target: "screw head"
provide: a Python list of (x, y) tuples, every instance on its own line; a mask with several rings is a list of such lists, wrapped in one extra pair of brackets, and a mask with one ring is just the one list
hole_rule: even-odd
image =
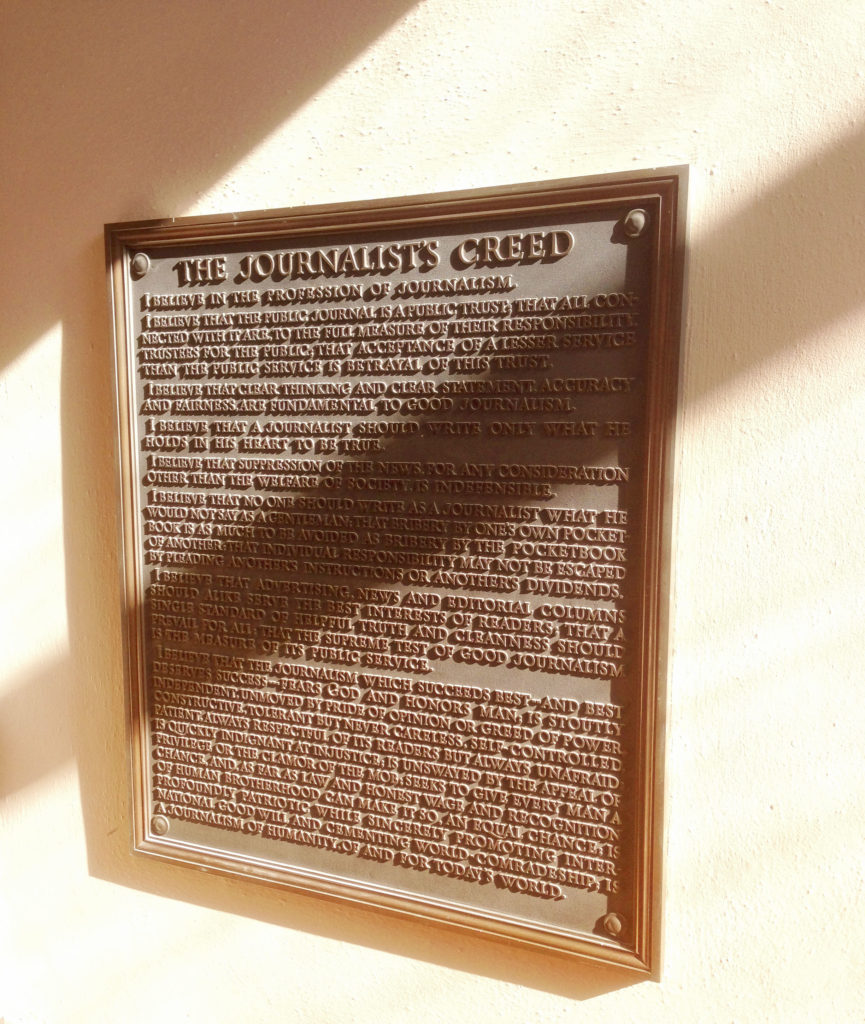
[(624, 928), (624, 923), (621, 917), (613, 912), (605, 916), (602, 920), (602, 925), (605, 931), (614, 938), (618, 937), (622, 932)]
[(139, 252), (134, 255), (131, 261), (131, 271), (136, 278), (141, 278), (149, 271), (151, 264), (149, 257), (144, 252)]
[(629, 237), (634, 238), (639, 237), (645, 229), (648, 220), (648, 216), (645, 210), (641, 209), (634, 209), (629, 212), (624, 219), (623, 224), (624, 233)]
[(169, 822), (167, 818), (161, 815), (155, 815), (151, 821), (151, 827), (154, 834), (161, 836), (167, 834), (169, 827)]

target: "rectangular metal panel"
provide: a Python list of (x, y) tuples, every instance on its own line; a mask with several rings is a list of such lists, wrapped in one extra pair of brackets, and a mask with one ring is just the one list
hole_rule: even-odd
[(358, 901), (644, 970), (655, 965), (658, 919), (660, 802), (670, 455), (676, 408), (685, 173), (677, 169), (358, 204), (107, 226), (106, 232), (115, 321), (137, 849), (156, 856)]

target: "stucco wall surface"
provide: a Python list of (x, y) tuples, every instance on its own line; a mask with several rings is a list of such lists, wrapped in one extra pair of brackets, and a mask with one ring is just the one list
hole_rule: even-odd
[[(450, 1023), (860, 1021), (865, 1015), (863, 860), (865, 703), (862, 699), (865, 364), (863, 167), (865, 163), (865, 21), (860, 0), (583, 0), (459, 0), (168, 2), (13, 0), (3, 6), (0, 65), (3, 92), (0, 449), (2, 544), (0, 683), (0, 1016), (7, 1024)], [(691, 164), (689, 283), (678, 457), (667, 790), (664, 964), (660, 984), (358, 909), (132, 858), (122, 675), (111, 349), (101, 234), (104, 222), (411, 194), (684, 163)]]

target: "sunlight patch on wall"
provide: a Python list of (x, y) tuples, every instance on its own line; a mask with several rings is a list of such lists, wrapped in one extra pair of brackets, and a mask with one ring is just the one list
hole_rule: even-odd
[(4, 585), (0, 592), (0, 619), (5, 675), (14, 676), (31, 669), (34, 659), (56, 660), (64, 647), (67, 628), (65, 596), (61, 474), (61, 430), (59, 413), (61, 332), (57, 325), (28, 347), (5, 371), (0, 394), (0, 479), (3, 483), (4, 503), (4, 537), (0, 565)]

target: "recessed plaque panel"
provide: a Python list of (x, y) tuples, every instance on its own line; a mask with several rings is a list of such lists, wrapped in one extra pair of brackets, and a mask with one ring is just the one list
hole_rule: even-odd
[(675, 415), (681, 275), (682, 170), (673, 170), (350, 205), (109, 226), (107, 239), (115, 318), (137, 849), (152, 855), (348, 899), (648, 971), (656, 962), (660, 770), (669, 456)]

